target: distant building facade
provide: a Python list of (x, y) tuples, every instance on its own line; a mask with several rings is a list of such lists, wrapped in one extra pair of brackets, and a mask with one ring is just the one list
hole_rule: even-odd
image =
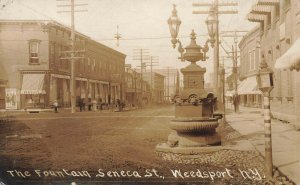
[(141, 73), (137, 72), (137, 70), (132, 68), (130, 64), (126, 64), (125, 71), (125, 103), (126, 105), (135, 106), (145, 106), (149, 104), (150, 104), (151, 98), (151, 88), (149, 83), (143, 78), (142, 77)]
[[(153, 69), (153, 72), (155, 72), (164, 76), (165, 76), (165, 78), (164, 87), (165, 87), (164, 94), (165, 92), (164, 97), (165, 101), (171, 101), (172, 97), (174, 96), (176, 91), (177, 85), (176, 86), (177, 77), (179, 74), (177, 69), (167, 68), (165, 69)], [(180, 83), (180, 78), (179, 81)]]
[(260, 44), (260, 27), (256, 27), (247, 34), (242, 38), (239, 44), (240, 52), (240, 60), (239, 77), (241, 81), (238, 86), (238, 93), (240, 96), (240, 103), (245, 106), (252, 107), (260, 107), (262, 103), (262, 96), (257, 86), (256, 79), (258, 72), (259, 68), (261, 51)]
[[(300, 68), (299, 56), (300, 40), (300, 0), (284, 0), (272, 1), (262, 0), (255, 3), (247, 16), (249, 21), (256, 22), (259, 24), (261, 54), (264, 55), (269, 67), (273, 68), (275, 80), (274, 83), (274, 88), (271, 93), (271, 110), (274, 117), (278, 119), (296, 123), (300, 121), (299, 110), (300, 112), (300, 76), (299, 72)], [(286, 70), (279, 69), (274, 66), (286, 65)], [(284, 61), (281, 57), (285, 57)], [(298, 60), (298, 63), (293, 63)], [(280, 59), (282, 63), (279, 63)]]
[[(6, 103), (5, 109), (20, 109), (34, 107), (38, 107), (43, 108), (51, 106), (53, 101), (57, 100), (60, 106), (66, 107), (70, 106), (70, 68), (71, 66), (69, 58), (70, 54), (70, 28), (53, 21), (0, 21), (0, 50), (3, 52), (0, 57), (0, 63), (1, 95), (3, 99), (3, 85), (5, 89)], [(75, 41), (75, 50), (80, 51), (76, 53), (75, 65), (75, 90), (77, 103), (82, 100), (88, 103), (93, 100), (104, 103), (110, 103), (115, 100), (124, 98), (125, 55), (101, 44), (80, 33), (76, 32)]]
[(152, 103), (159, 104), (164, 102), (165, 86), (165, 76), (156, 72), (144, 72), (143, 75), (143, 79), (150, 85), (151, 91), (151, 95), (150, 93), (151, 98), (150, 98)]

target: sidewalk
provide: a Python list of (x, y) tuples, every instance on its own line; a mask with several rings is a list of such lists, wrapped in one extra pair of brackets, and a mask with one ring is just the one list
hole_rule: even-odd
[[(273, 162), (274, 166), (278, 168), (280, 172), (281, 172), (298, 185), (300, 185), (300, 131), (296, 131), (292, 125), (273, 119), (272, 120), (272, 135), (273, 157)], [(265, 151), (264, 140), (264, 124), (263, 115), (261, 115), (261, 109), (256, 108), (240, 107), (240, 112), (227, 115), (227, 122), (237, 131), (252, 143), (256, 149), (264, 156)]]

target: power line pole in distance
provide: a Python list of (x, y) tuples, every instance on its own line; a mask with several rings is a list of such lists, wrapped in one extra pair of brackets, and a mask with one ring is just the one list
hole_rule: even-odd
[(134, 61), (138, 61), (140, 62), (140, 66), (136, 66), (136, 67), (140, 67), (141, 81), (141, 96), (143, 96), (143, 73), (145, 66), (145, 61), (149, 60), (150, 59), (149, 50), (150, 49), (144, 49), (140, 48), (142, 49), (134, 49), (134, 53), (133, 58)]
[(159, 66), (159, 61), (158, 63), (159, 58), (156, 56), (151, 56), (150, 58), (150, 62), (146, 62), (145, 64), (146, 66), (144, 67), (150, 66), (150, 82), (151, 98), (151, 103), (153, 99), (153, 88), (154, 90), (153, 83), (153, 67), (155, 66)]

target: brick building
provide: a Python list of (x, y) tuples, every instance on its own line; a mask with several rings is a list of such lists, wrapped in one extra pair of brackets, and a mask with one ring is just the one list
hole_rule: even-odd
[[(55, 21), (45, 21), (41, 20), (33, 21), (19, 20), (21, 21), (0, 21), (0, 80), (1, 78), (0, 101), (5, 95), (6, 103), (5, 109), (20, 109), (34, 107), (39, 107), (41, 108), (50, 107), (53, 101), (57, 100), (60, 106), (70, 106), (70, 62), (68, 59), (70, 47), (70, 28), (63, 25)], [(75, 50), (83, 52), (76, 53), (75, 70), (76, 83), (75, 84), (77, 102), (81, 99), (87, 102), (94, 100), (105, 103), (109, 103), (114, 100), (124, 98), (125, 55), (91, 39), (87, 36), (80, 33), (76, 32), (75, 37)]]
[(137, 72), (137, 70), (132, 68), (130, 64), (127, 64), (125, 68), (125, 103), (128, 105), (134, 105), (143, 106), (149, 104), (151, 99), (151, 91), (150, 84), (143, 78), (142, 77), (141, 73)]
[(279, 119), (288, 121), (294, 123), (300, 122), (299, 112), (300, 108), (300, 86), (299, 63), (300, 57), (299, 53), (300, 43), (300, 0), (258, 0), (252, 7), (247, 17), (249, 21), (257, 22), (259, 26), (260, 43), (261, 53), (264, 55), (269, 67), (273, 69), (275, 78), (274, 87), (271, 93), (271, 110), (274, 117)]
[(256, 76), (258, 73), (259, 68), (261, 51), (260, 50), (260, 27), (255, 27), (243, 37), (239, 44), (240, 52), (240, 60), (239, 77), (241, 81), (238, 86), (238, 93), (240, 96), (240, 101), (242, 105), (252, 107), (260, 107), (262, 103), (262, 96), (257, 86), (256, 80)]

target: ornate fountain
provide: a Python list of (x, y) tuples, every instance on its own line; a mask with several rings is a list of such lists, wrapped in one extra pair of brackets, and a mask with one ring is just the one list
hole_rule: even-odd
[(168, 21), (172, 37), (173, 48), (178, 42), (179, 46), (178, 50), (181, 54), (180, 60), (189, 62), (191, 63), (180, 71), (183, 75), (183, 89), (175, 101), (175, 118), (170, 121), (170, 128), (175, 131), (168, 136), (168, 140), (166, 143), (158, 144), (156, 147), (156, 152), (160, 155), (165, 156), (164, 158), (173, 159), (175, 158), (167, 154), (183, 154), (188, 155), (198, 153), (202, 153), (208, 150), (216, 151), (213, 146), (217, 146), (221, 144), (221, 139), (216, 129), (219, 125), (217, 118), (213, 116), (213, 111), (216, 101), (216, 99), (212, 93), (207, 93), (204, 87), (204, 74), (207, 70), (196, 64), (197, 61), (206, 61), (206, 53), (208, 50), (208, 40), (203, 47), (196, 44), (196, 35), (193, 29), (191, 36), (191, 42), (184, 50), (180, 41), (176, 39), (178, 32), (179, 26), (181, 22), (177, 16), (177, 12), (174, 5), (174, 7), (172, 14)]

